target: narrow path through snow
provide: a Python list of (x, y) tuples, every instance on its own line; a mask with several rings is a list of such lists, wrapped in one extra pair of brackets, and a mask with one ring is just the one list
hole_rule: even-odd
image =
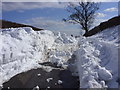
[(68, 61), (71, 62), (70, 60), (73, 59), (72, 61), (73, 61), (76, 59), (71, 57), (74, 51), (78, 48), (76, 43), (69, 44), (65, 44), (55, 43), (54, 44), (51, 49), (49, 49), (45, 48), (44, 52), (44, 56), (45, 62), (37, 62), (42, 66), (47, 67), (51, 67), (52, 69), (52, 70), (48, 72), (42, 68), (35, 69), (29, 70), (29, 71), (18, 74), (13, 77), (7, 82), (3, 83), (3, 88), (35, 88), (36, 86), (40, 88), (79, 88), (79, 77), (75, 76), (73, 76), (71, 71), (70, 70)]
[(46, 71), (40, 68), (39, 69), (35, 69), (19, 74), (10, 79), (9, 81), (3, 84), (4, 89), (5, 88), (9, 88), (7, 87), (12, 88), (33, 88), (37, 86), (39, 86), (39, 88), (79, 88), (79, 81), (78, 77), (72, 76), (72, 73), (67, 69), (54, 69), (50, 72), (46, 72)]

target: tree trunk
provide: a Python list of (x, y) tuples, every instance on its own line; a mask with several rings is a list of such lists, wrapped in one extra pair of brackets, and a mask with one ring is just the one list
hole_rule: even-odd
[(86, 26), (85, 31), (85, 35), (88, 31), (88, 28)]

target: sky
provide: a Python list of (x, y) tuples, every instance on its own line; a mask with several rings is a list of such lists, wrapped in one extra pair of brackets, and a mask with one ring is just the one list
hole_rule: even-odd
[[(61, 32), (66, 33), (70, 35), (72, 34), (74, 35), (78, 35), (82, 33), (83, 33), (79, 25), (75, 24), (73, 24), (62, 21), (63, 18), (66, 18), (71, 14), (66, 11), (67, 3), (65, 2), (60, 3), (56, 2), (2, 2), (2, 19), (15, 22), (20, 23), (31, 25), (40, 28), (50, 30), (56, 32)], [(113, 17), (118, 15), (118, 2), (101, 2), (100, 7), (100, 8), (96, 13), (96, 18), (94, 24), (94, 26), (98, 25), (99, 23), (107, 20)]]

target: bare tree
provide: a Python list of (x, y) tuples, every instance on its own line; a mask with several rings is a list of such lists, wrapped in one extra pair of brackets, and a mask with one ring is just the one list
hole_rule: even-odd
[(67, 19), (63, 19), (63, 21), (70, 22), (70, 23), (79, 24), (84, 31), (85, 29), (85, 33), (87, 33), (91, 27), (94, 21), (95, 17), (95, 13), (99, 8), (99, 3), (91, 2), (85, 2), (71, 3), (69, 2), (68, 6), (67, 7), (67, 11), (71, 13)]

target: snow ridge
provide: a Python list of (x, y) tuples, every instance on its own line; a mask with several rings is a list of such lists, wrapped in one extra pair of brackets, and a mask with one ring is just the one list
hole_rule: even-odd
[(99, 34), (93, 36), (88, 38), (82, 37), (80, 38), (79, 43), (80, 49), (75, 53), (77, 57), (77, 61), (78, 73), (80, 81), (80, 88), (114, 88), (118, 88), (119, 84), (118, 86), (118, 47), (119, 42), (118, 37), (118, 26), (116, 26), (116, 27), (105, 30)]

